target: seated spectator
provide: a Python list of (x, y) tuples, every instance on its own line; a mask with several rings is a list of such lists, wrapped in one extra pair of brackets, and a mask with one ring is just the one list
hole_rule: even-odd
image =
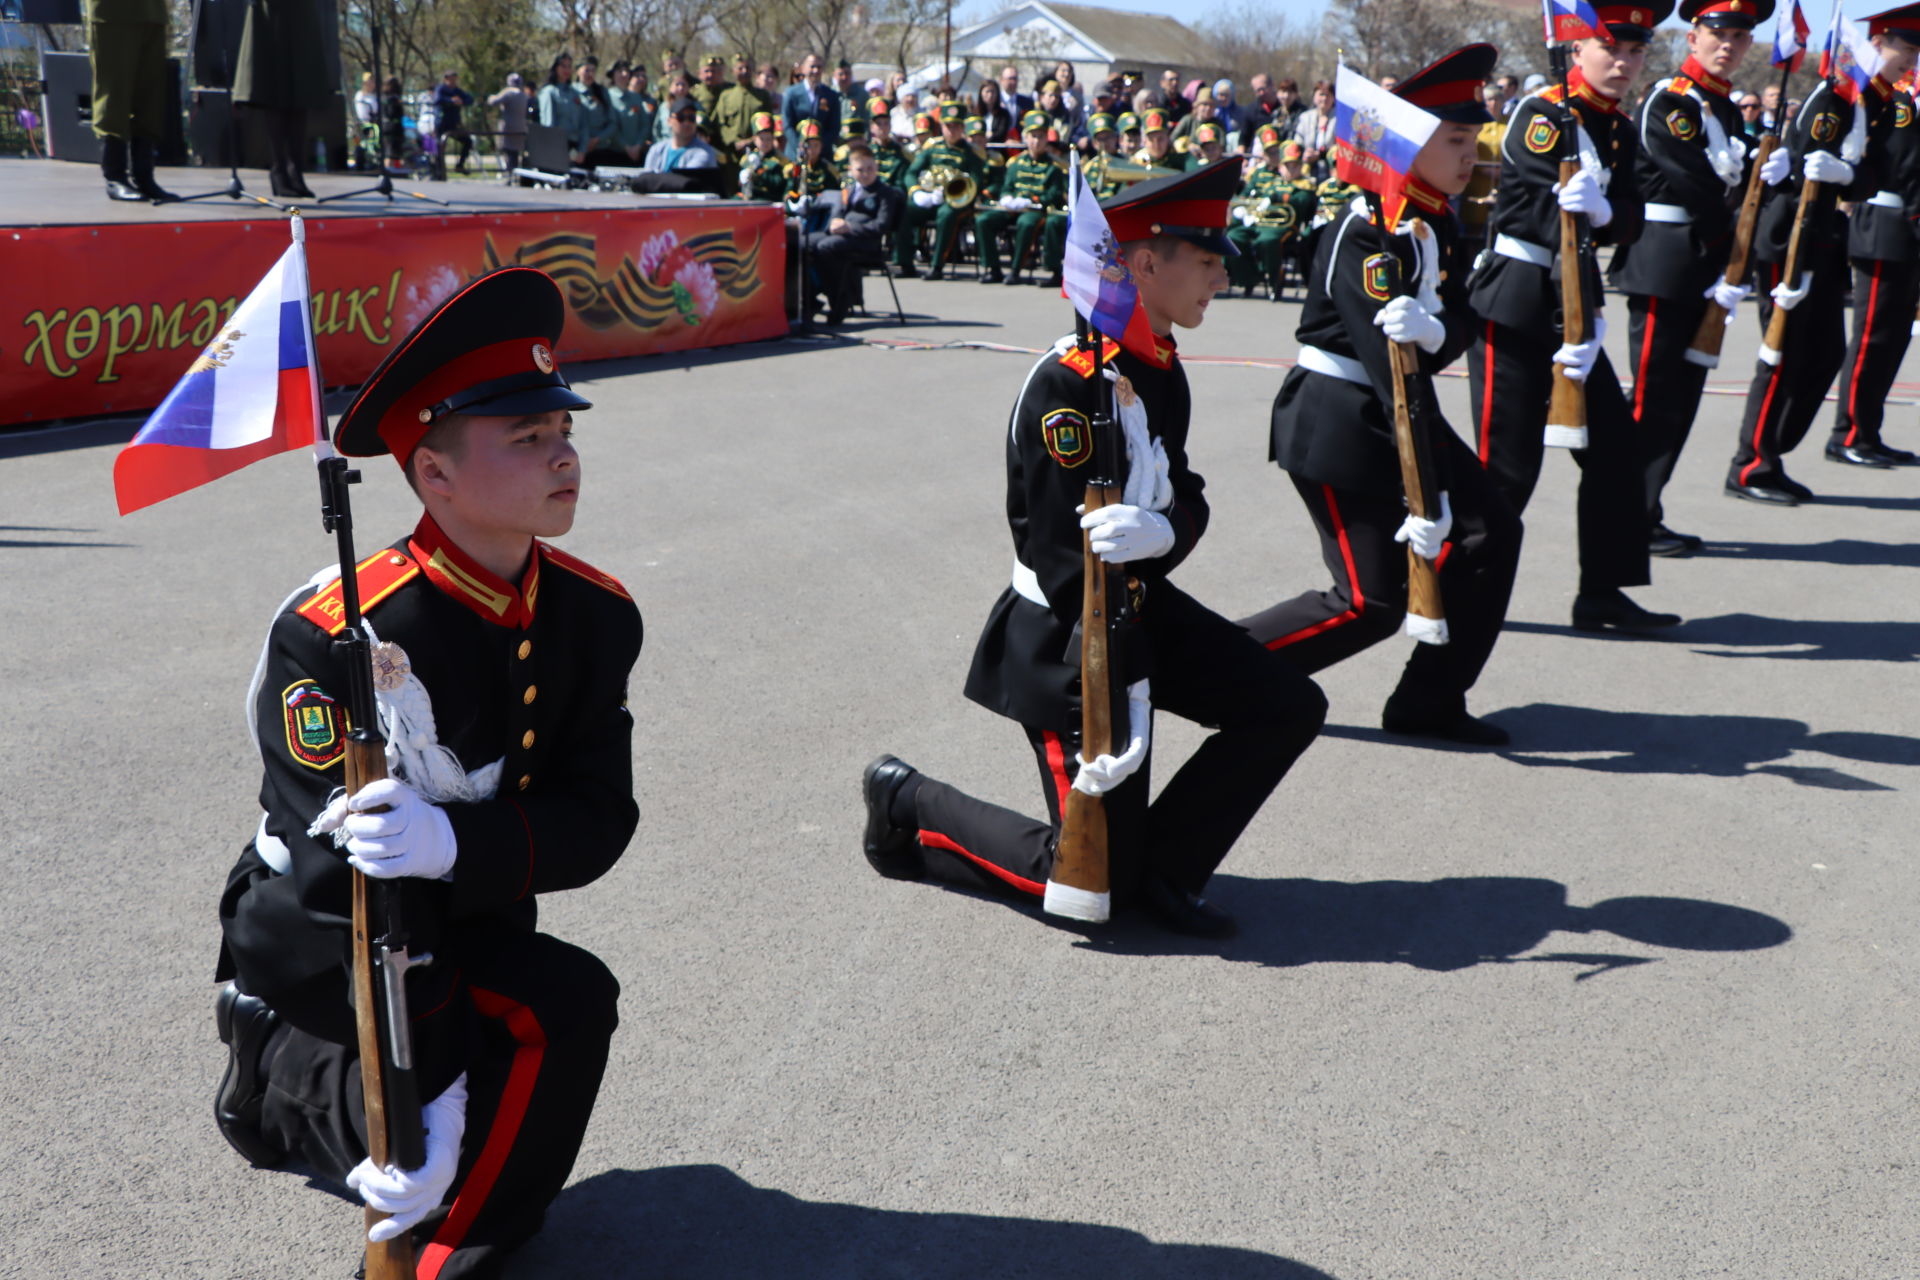
[(895, 105), (892, 114), (892, 124), (894, 135), (903, 141), (917, 139), (916, 118), (920, 113), (919, 95), (912, 87), (903, 85), (896, 92), (894, 98)]
[(1335, 133), (1335, 94), (1332, 82), (1324, 80), (1315, 83), (1312, 94), (1312, 106), (1297, 118), (1292, 138), (1302, 145), (1304, 162), (1310, 175), (1322, 181), (1332, 173), (1332, 150)]
[(805, 244), (826, 302), (827, 325), (842, 324), (852, 299), (855, 266), (860, 260), (882, 261), (884, 237), (898, 224), (904, 192), (880, 180), (876, 156), (865, 143), (849, 144), (847, 184), (841, 189), (826, 192), (822, 200), (826, 229), (809, 233)]
[(1016, 135), (1015, 123), (1010, 112), (1004, 104), (999, 84), (992, 80), (984, 80), (981, 84), (972, 107), (972, 114), (982, 121), (984, 139), (988, 144), (1005, 142)]
[(664, 115), (669, 121), (670, 137), (655, 142), (647, 154), (643, 167), (650, 173), (663, 173), (676, 170), (718, 168), (718, 158), (712, 147), (698, 135), (698, 107), (689, 96), (674, 100)]

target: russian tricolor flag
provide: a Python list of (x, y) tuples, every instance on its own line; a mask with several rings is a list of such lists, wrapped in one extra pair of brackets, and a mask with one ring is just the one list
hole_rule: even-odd
[(1438, 118), (1341, 64), (1336, 74), (1336, 177), (1380, 196), (1389, 231), (1395, 227), (1404, 202), (1404, 187), (1415, 158), (1440, 123)]
[(1881, 58), (1862, 28), (1841, 15), (1839, 4), (1836, 0), (1832, 21), (1823, 50), (1820, 65), (1820, 75), (1833, 79), (1837, 90), (1849, 101), (1856, 101), (1859, 93), (1865, 90), (1879, 70)]
[(318, 362), (312, 335), (302, 219), (292, 218), (294, 242), (246, 298), (114, 462), (114, 485), (121, 515), (159, 502), (278, 453), (316, 445), (323, 431)]
[(1586, 0), (1542, 0), (1545, 39), (1548, 44), (1565, 43), (1602, 36), (1602, 24), (1596, 9)]
[(1091, 327), (1143, 358), (1157, 361), (1156, 346), (1146, 313), (1138, 300), (1138, 289), (1119, 256), (1119, 248), (1095, 194), (1085, 180), (1076, 152), (1070, 166), (1069, 220), (1062, 273), (1064, 291)]
[(1788, 9), (1777, 18), (1772, 57), (1773, 64), (1790, 72), (1798, 71), (1804, 61), (1810, 28), (1799, 0), (1790, 0)]

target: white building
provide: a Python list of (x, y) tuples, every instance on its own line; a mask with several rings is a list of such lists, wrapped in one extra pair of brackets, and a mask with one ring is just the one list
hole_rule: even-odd
[[(969, 94), (982, 79), (996, 77), (1003, 66), (1011, 64), (1021, 71), (1021, 91), (1029, 94), (1058, 60), (1071, 63), (1082, 86), (1090, 85), (1123, 71), (1138, 71), (1148, 85), (1157, 85), (1161, 73), (1169, 67), (1179, 73), (1182, 83), (1196, 76), (1211, 78), (1212, 54), (1203, 36), (1171, 17), (1124, 12), (1088, 5), (1029, 0), (953, 34), (950, 73), (959, 91)], [(922, 88), (939, 83), (944, 72), (938, 56), (910, 73), (911, 83)]]

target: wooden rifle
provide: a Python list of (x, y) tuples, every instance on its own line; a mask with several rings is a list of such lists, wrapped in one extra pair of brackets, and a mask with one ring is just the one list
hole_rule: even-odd
[[(1394, 435), (1409, 514), (1424, 519), (1439, 519), (1440, 505), (1434, 488), (1430, 441), (1421, 419), (1422, 402), (1414, 398), (1425, 380), (1414, 345), (1388, 341), (1394, 408)], [(1428, 626), (1416, 634), (1427, 643), (1445, 644), (1448, 639), (1443, 602), (1436, 566), (1409, 545), (1407, 615), (1425, 620)], [(1364, 193), (1373, 221), (1384, 241), (1387, 257), (1394, 266), (1388, 283), (1389, 298), (1407, 295), (1407, 278), (1395, 245), (1396, 237), (1387, 224), (1380, 195), (1370, 190)]]
[[(355, 868), (352, 872), (352, 985), (369, 1157), (375, 1166), (417, 1169), (425, 1162), (425, 1132), (412, 1059), (405, 977), (408, 968), (429, 963), (431, 956), (410, 957), (402, 913), (402, 886), (369, 878)], [(388, 775), (379, 725), (371, 649), (361, 615), (348, 488), (361, 477), (338, 455), (319, 460), (323, 526), (336, 536), (340, 559), (344, 629), (336, 642), (347, 670), (349, 729), (345, 744), (345, 786), (348, 797)], [(365, 1240), (365, 1280), (416, 1280), (415, 1259), (408, 1232), (380, 1244)], [(367, 1207), (363, 1231), (390, 1216)]]
[[(1791, 70), (1784, 69), (1782, 75), (1779, 107), (1770, 126), (1760, 137), (1741, 205), (1727, 266), (1723, 278), (1726, 284), (1737, 287), (1744, 282), (1750, 268), (1752, 244), (1765, 187), (1760, 174), (1769, 156), (1781, 143), (1780, 128)], [(1718, 367), (1729, 312), (1717, 305), (1709, 305), (1685, 355), (1686, 361), (1708, 368)]]
[[(1114, 752), (1116, 719), (1127, 715), (1122, 665), (1115, 662), (1114, 643), (1125, 605), (1124, 573), (1093, 552), (1091, 530), (1083, 530), (1083, 592), (1081, 622), (1081, 761), (1089, 761)], [(1053, 865), (1042, 902), (1047, 913), (1092, 923), (1107, 921), (1111, 912), (1109, 833), (1103, 798), (1071, 787), (1067, 794)], [(1098, 407), (1090, 425), (1092, 450), (1082, 511), (1090, 513), (1123, 500), (1123, 477), (1126, 459), (1103, 370), (1104, 334), (1077, 318), (1078, 341), (1092, 344), (1093, 380)]]
[[(1583, 218), (1561, 207), (1559, 214), (1560, 231), (1559, 276), (1563, 338), (1566, 345), (1578, 345), (1588, 341), (1590, 330), (1584, 296), (1587, 249)], [(1584, 384), (1570, 377), (1568, 367), (1556, 362), (1551, 365), (1552, 377), (1545, 441), (1548, 445), (1584, 449), (1588, 443), (1587, 408)], [(1551, 65), (1563, 89), (1559, 168), (1562, 188), (1582, 171), (1578, 115), (1572, 104), (1567, 46), (1555, 43), (1550, 50)]]
[[(1804, 178), (1788, 243), (1781, 280), (1789, 289), (1793, 288), (1803, 272), (1802, 257), (1803, 235), (1810, 208), (1823, 198), (1823, 184), (1809, 178)], [(1770, 365), (1778, 364), (1784, 348), (1789, 312), (1776, 304), (1771, 311), (1759, 356), (1762, 361)], [(1855, 111), (1865, 110), (1864, 100), (1852, 105)]]

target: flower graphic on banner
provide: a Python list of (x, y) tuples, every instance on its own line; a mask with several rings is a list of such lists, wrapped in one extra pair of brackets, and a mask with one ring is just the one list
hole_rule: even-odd
[(590, 327), (603, 330), (624, 324), (646, 331), (676, 322), (690, 329), (701, 326), (727, 301), (743, 301), (762, 288), (758, 272), (760, 241), (758, 235), (745, 250), (735, 245), (733, 230), (705, 233), (683, 240), (671, 229), (644, 239), (636, 255), (624, 256), (610, 277), (600, 277), (594, 236), (574, 234), (555, 235), (522, 244), (505, 260), (488, 234), (482, 268), (489, 271), (508, 261), (545, 270), (560, 283), (575, 314)]

